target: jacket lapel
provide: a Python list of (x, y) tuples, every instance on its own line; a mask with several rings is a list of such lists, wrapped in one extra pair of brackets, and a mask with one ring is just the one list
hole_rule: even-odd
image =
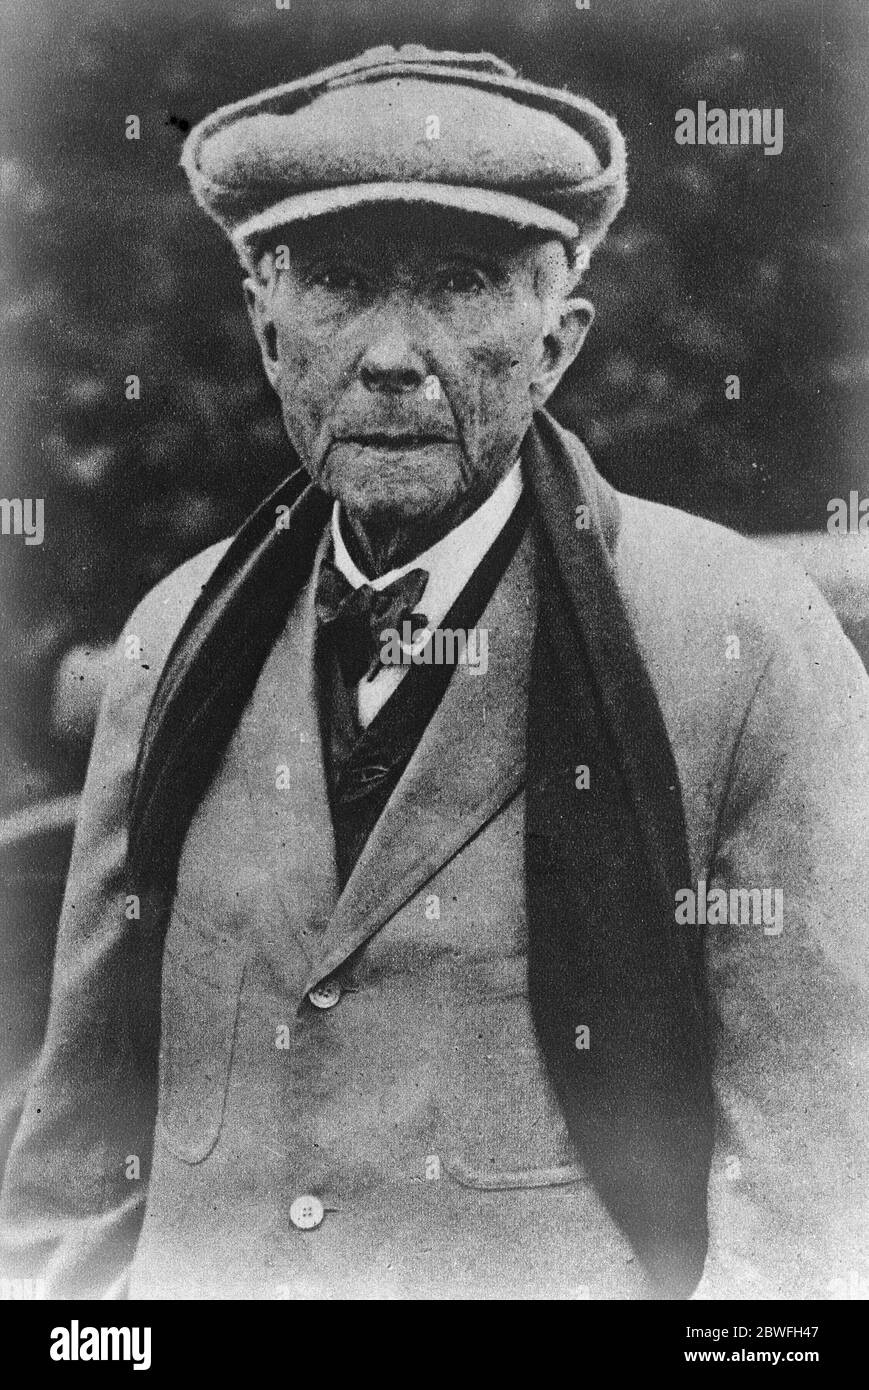
[(338, 896), (333, 832), (322, 751), (315, 657), (316, 619), (314, 604), (317, 573), (329, 539), (326, 532), (318, 549), (311, 577), (291, 611), (286, 626), (265, 663), (253, 697), (244, 714), (235, 741), (251, 801), (263, 836), (262, 851), (270, 860), (270, 875), (281, 911), (272, 915), (275, 951), (269, 951), (278, 964), (285, 957), (288, 924), (299, 924), (294, 936), (308, 961), (320, 954), (316, 942), (327, 928)]
[(533, 554), (533, 528), (529, 528), (477, 626), (488, 631), (488, 671), (474, 675), (459, 666), (407, 767), (370, 836), (321, 937), (306, 990), (334, 969), (385, 923), (514, 796), (523, 783), (525, 766), (525, 714), (536, 611)]

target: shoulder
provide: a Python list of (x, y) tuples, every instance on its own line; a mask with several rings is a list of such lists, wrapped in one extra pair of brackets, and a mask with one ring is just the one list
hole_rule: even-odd
[(102, 708), (102, 724), (109, 720), (121, 723), (134, 730), (141, 725), (169, 653), (193, 606), (230, 543), (228, 539), (214, 544), (196, 555), (168, 574), (142, 598), (127, 620), (108, 661), (107, 679)]
[(620, 493), (621, 525), (615, 557), (620, 579), (639, 604), (644, 593), (651, 599), (653, 592), (680, 615), (700, 609), (704, 617), (738, 612), (742, 608), (773, 619), (793, 617), (794, 584), (805, 598), (818, 592), (799, 568), (777, 554), (771, 554), (759, 543), (718, 524), (678, 509)]
[(123, 663), (124, 669), (138, 665), (141, 672), (151, 677), (150, 684), (155, 685), (166, 659), (192, 608), (230, 544), (230, 539), (216, 543), (196, 555), (171, 572), (146, 594), (133, 611), (125, 624), (116, 649), (116, 660)]
[[(144, 597), (131, 614), (107, 662), (106, 681), (93, 740), (88, 771), (80, 804), (67, 890), (69, 903), (83, 903), (99, 884), (104, 886), (123, 869), (126, 843), (124, 828), (141, 736), (153, 694), (169, 652), (193, 604), (230, 542), (224, 541), (208, 548), (169, 574)], [(89, 913), (80, 914), (84, 925), (91, 920)]]
[(616, 573), (641, 643), (674, 647), (690, 668), (692, 656), (717, 663), (723, 658), (739, 662), (745, 675), (757, 678), (775, 652), (790, 653), (792, 657), (832, 650), (849, 661), (856, 656), (827, 601), (806, 573), (783, 555), (718, 524), (669, 507), (620, 493), (621, 527), (615, 554)]
[(869, 767), (869, 674), (826, 599), (804, 571), (781, 554), (724, 527), (672, 508), (620, 494), (621, 527), (614, 557), (617, 580), (686, 777), (723, 786), (736, 748), (742, 746), (744, 778), (766, 775), (776, 762), (809, 761), (808, 745), (831, 766), (841, 764), (846, 748), (856, 765)]
[(164, 660), (191, 609), (229, 546), (230, 540), (226, 539), (212, 545), (188, 560), (167, 575), (143, 597), (126, 622), (122, 636), (137, 636), (143, 644), (146, 638), (156, 660), (162, 654)]

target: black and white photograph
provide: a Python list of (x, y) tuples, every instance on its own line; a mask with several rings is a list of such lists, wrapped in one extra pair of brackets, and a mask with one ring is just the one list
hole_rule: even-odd
[(869, 1281), (869, 10), (857, 0), (186, 0), (5, 1), (0, 8), (3, 448), (0, 454), (0, 1296), (11, 1304), (52, 1301), (85, 1310), (55, 1313), (50, 1359), (151, 1361), (151, 1312), (99, 1310), (105, 1302), (480, 1301), (682, 1302), (679, 1360), (819, 1361), (795, 1305), (865, 1301)]

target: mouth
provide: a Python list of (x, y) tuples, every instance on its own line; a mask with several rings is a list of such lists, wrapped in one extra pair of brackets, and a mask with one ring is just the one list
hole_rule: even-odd
[(435, 434), (376, 432), (342, 436), (335, 442), (353, 444), (360, 447), (385, 451), (406, 451), (435, 445), (456, 442), (451, 436)]

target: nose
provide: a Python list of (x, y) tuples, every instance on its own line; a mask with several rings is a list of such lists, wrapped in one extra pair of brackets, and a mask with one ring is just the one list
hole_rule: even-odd
[(413, 345), (412, 340), (399, 315), (391, 314), (388, 319), (384, 318), (378, 322), (359, 364), (360, 379), (367, 390), (397, 395), (417, 390), (426, 379), (425, 362)]

